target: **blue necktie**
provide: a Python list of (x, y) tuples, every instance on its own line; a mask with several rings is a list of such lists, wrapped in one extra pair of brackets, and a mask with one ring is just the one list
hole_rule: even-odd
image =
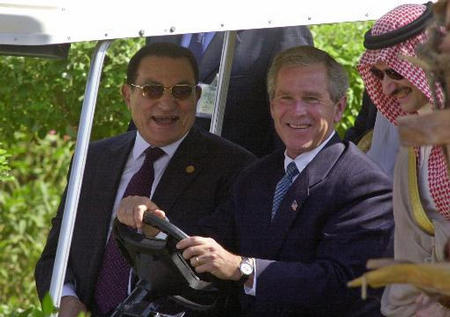
[[(107, 314), (117, 307), (127, 296), (127, 288), (130, 269), (130, 266), (121, 254), (115, 239), (111, 233), (104, 253), (102, 266), (99, 273), (94, 296), (98, 311), (102, 314)], [(123, 196), (124, 198), (130, 195), (136, 195), (150, 197), (151, 190), (154, 178), (154, 172), (153, 163), (161, 157), (165, 152), (159, 148), (149, 148), (145, 150), (146, 157), (143, 164), (139, 170), (133, 175), (128, 184)]]
[(201, 60), (203, 55), (203, 40), (204, 34), (202, 33), (193, 33), (191, 39), (188, 49), (189, 48), (194, 55), (199, 64)]
[(274, 195), (272, 211), (272, 219), (274, 218), (285, 195), (292, 184), (293, 180), (293, 179), (299, 172), (296, 165), (294, 161), (287, 166), (287, 169), (285, 174), (277, 184), (276, 187)]

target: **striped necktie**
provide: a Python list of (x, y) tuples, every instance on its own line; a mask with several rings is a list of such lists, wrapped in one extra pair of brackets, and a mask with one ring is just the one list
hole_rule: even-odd
[(287, 166), (287, 169), (285, 174), (277, 184), (276, 187), (273, 200), (272, 213), (272, 219), (274, 218), (285, 195), (292, 184), (293, 180), (293, 179), (299, 172), (296, 165), (294, 161)]

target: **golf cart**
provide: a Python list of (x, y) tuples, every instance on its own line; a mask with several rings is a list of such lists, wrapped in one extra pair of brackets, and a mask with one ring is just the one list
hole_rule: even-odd
[[(110, 44), (114, 39), (214, 31), (226, 31), (218, 82), (217, 96), (210, 131), (220, 135), (233, 52), (236, 30), (350, 21), (370, 20), (375, 19), (394, 6), (411, 1), (366, 1), (362, 3), (351, 1), (339, 3), (333, 1), (298, 3), (283, 0), (276, 3), (260, 2), (256, 6), (250, 1), (244, 2), (230, 1), (226, 3), (211, 1), (196, 1), (195, 6), (190, 3), (175, 1), (170, 5), (175, 9), (167, 11), (167, 4), (147, 1), (130, 1), (125, 4), (118, 2), (96, 1), (88, 4), (71, 1), (57, 0), (37, 1), (9, 1), (0, 2), (0, 51), (4, 54), (49, 57), (66, 57), (71, 43), (85, 41), (99, 41), (94, 53), (87, 82), (68, 190), (64, 216), (53, 273), (50, 293), (55, 305), (59, 306), (78, 203), (83, 173), (92, 124), (103, 59)], [(128, 251), (131, 247), (131, 242), (124, 239), (124, 246)], [(149, 18), (149, 13), (153, 13), (154, 18)], [(154, 249), (163, 248), (158, 244)]]

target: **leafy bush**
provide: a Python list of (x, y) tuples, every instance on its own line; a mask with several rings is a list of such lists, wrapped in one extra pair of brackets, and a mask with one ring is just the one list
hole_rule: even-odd
[[(0, 114), (0, 134), (4, 142), (9, 143), (14, 139), (14, 131), (23, 131), (30, 136), (36, 133), (42, 138), (51, 130), (55, 130), (58, 134), (76, 136), (76, 131), (79, 121), (91, 56), (95, 46), (94, 42), (72, 44), (68, 60), (48, 60), (36, 58), (22, 57), (0, 56)], [(143, 39), (115, 40), (111, 46), (105, 59), (104, 68), (97, 102), (92, 135), (94, 139), (105, 137), (125, 131), (129, 121), (128, 111), (120, 96), (120, 87), (125, 82), (126, 66), (130, 57), (144, 44)]]
[[(35, 306), (30, 307), (26, 309), (18, 308), (14, 308), (8, 305), (0, 304), (0, 316), (21, 317), (48, 317), (52, 314), (57, 312), (56, 306), (55, 308), (49, 294), (44, 297), (43, 302), (41, 307)], [(83, 313), (82, 317), (86, 316)]]
[(13, 135), (14, 141), (8, 151), (11, 155), (10, 159), (11, 171), (14, 178), (0, 184), (0, 298), (2, 298), (2, 304), (7, 304), (11, 309), (39, 306), (35, 290), (33, 274), (35, 264), (42, 251), (50, 225), (50, 220), (54, 216), (65, 183), (65, 179), (74, 143), (70, 139), (60, 137), (54, 134), (48, 134), (42, 139), (17, 132)]
[(10, 156), (7, 152), (3, 147), (2, 143), (0, 143), (0, 181), (4, 181), (11, 180), (10, 169), (9, 165), (8, 164), (8, 157)]
[(347, 23), (331, 24), (315, 25), (310, 27), (314, 40), (315, 46), (327, 52), (341, 64), (342, 64), (349, 74), (350, 88), (347, 95), (348, 99), (347, 106), (343, 118), (337, 127), (338, 132), (342, 137), (348, 128), (352, 127), (361, 107), (362, 101), (362, 95), (364, 88), (363, 82), (356, 69), (360, 56), (364, 52), (363, 42), (365, 32), (372, 26), (373, 22), (358, 22), (356, 23)]

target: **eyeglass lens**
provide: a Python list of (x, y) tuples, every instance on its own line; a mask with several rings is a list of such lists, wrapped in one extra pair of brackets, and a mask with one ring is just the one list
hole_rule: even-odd
[(151, 84), (153, 85), (144, 85), (142, 89), (143, 89), (143, 95), (151, 99), (156, 99), (161, 98), (164, 93), (165, 89), (168, 89), (173, 96), (174, 97), (181, 100), (188, 98), (192, 93), (193, 87), (189, 85), (185, 85), (181, 84), (170, 87), (165, 87), (161, 85)]
[(382, 80), (383, 80), (385, 74), (390, 78), (394, 80), (400, 80), (404, 78), (403, 76), (391, 68), (390, 68), (383, 70), (377, 69), (379, 68), (372, 67), (370, 70), (371, 72), (377, 79)]

